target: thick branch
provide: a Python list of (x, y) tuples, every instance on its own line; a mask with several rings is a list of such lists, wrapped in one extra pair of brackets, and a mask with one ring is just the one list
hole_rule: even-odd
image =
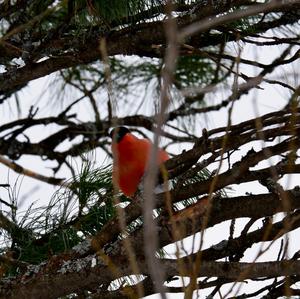
[[(199, 277), (218, 277), (236, 280), (237, 281), (243, 281), (246, 279), (251, 279), (265, 277), (271, 278), (276, 277), (292, 275), (300, 275), (300, 261), (296, 261), (282, 260), (283, 261), (267, 262), (248, 263), (230, 262), (218, 262), (212, 261), (202, 262), (199, 272), (197, 273)], [(176, 260), (164, 260), (163, 262), (170, 276), (174, 276), (179, 275), (178, 268), (177, 270), (178, 264)], [(181, 270), (180, 274), (185, 276), (189, 276), (190, 274), (191, 265), (186, 264), (185, 266), (180, 269)], [(243, 273), (248, 273), (243, 277), (239, 277)]]

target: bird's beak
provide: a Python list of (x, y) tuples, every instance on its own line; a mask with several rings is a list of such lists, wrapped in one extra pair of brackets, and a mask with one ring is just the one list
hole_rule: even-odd
[(113, 139), (114, 132), (113, 128), (109, 133), (110, 134), (108, 134), (111, 139)]

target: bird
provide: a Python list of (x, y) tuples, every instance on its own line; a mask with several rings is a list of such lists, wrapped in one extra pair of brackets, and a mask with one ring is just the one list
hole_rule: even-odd
[[(141, 139), (135, 136), (127, 127), (120, 126), (114, 128), (109, 134), (112, 139), (113, 170), (112, 175), (113, 183), (118, 186), (122, 193), (128, 197), (132, 197), (136, 192), (143, 177), (147, 169), (151, 148), (153, 145), (149, 139)], [(170, 158), (168, 154), (164, 149), (158, 148), (157, 163), (159, 166)]]

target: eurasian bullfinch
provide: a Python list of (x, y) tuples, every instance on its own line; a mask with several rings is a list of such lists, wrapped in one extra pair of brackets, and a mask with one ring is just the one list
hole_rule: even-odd
[[(149, 161), (149, 157), (153, 144), (147, 139), (142, 139), (138, 138), (131, 133), (129, 129), (123, 126), (121, 126), (113, 129), (110, 133), (112, 140), (113, 168), (113, 181), (121, 190), (126, 196), (131, 197), (135, 194), (147, 168), (147, 165)], [(159, 149), (158, 151), (157, 162), (159, 166), (164, 162), (170, 158), (166, 151)]]

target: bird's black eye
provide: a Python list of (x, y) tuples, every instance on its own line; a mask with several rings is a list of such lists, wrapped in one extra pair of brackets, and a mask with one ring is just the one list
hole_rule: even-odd
[(124, 136), (128, 133), (130, 133), (130, 130), (128, 128), (121, 126), (119, 127), (117, 127), (112, 130), (109, 135), (112, 139), (112, 140), (117, 142), (118, 144), (121, 141)]

